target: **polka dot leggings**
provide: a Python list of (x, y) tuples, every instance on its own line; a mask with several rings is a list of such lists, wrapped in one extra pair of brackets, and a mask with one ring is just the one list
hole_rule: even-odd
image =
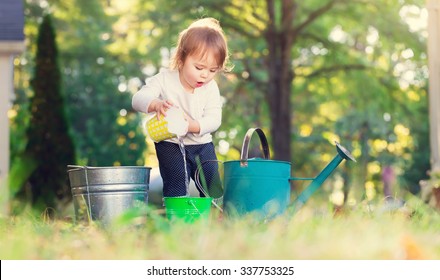
[[(178, 144), (162, 141), (158, 143), (155, 143), (156, 153), (159, 163), (160, 172), (163, 182), (163, 197), (175, 197), (187, 195), (185, 179), (184, 162), (183, 155)], [(188, 178), (192, 178), (195, 182), (195, 174), (198, 167), (201, 163), (202, 171), (198, 174), (203, 174), (201, 182), (204, 189), (209, 195), (215, 198), (219, 197), (223, 194), (220, 177), (218, 170), (218, 164), (213, 143), (194, 145), (186, 145), (185, 148)], [(202, 198), (205, 196), (200, 190), (200, 186), (196, 185)]]

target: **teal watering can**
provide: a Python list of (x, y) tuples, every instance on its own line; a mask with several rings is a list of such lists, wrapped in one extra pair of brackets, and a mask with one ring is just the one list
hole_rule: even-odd
[[(253, 213), (259, 219), (270, 219), (286, 212), (288, 208), (290, 213), (298, 211), (306, 202), (310, 197), (322, 184), (343, 159), (348, 160), (355, 161), (350, 152), (336, 142), (337, 154), (333, 160), (325, 167), (317, 177), (313, 178), (296, 178), (290, 176), (291, 168), (291, 163), (283, 161), (270, 160), (269, 147), (265, 134), (260, 128), (250, 128), (246, 134), (243, 143), (240, 160), (228, 161), (224, 162), (224, 184), (223, 211), (227, 216), (238, 217)], [(296, 199), (291, 205), (290, 200), (290, 180), (313, 180), (310, 184)], [(248, 159), (248, 151), (251, 138), (255, 131), (258, 135), (260, 140), (264, 158), (258, 158)]]

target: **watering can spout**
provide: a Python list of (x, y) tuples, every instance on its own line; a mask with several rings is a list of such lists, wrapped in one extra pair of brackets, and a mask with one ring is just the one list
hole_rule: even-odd
[(350, 160), (356, 162), (355, 158), (352, 156), (350, 152), (336, 141), (335, 142), (338, 154), (344, 159), (346, 160)]
[(335, 141), (336, 144), (337, 154), (333, 159), (321, 172), (318, 176), (316, 176), (306, 189), (301, 193), (293, 203), (290, 207), (293, 207), (295, 213), (303, 206), (310, 197), (322, 184), (328, 177), (344, 159), (349, 160), (356, 162), (356, 161), (349, 151), (337, 142)]

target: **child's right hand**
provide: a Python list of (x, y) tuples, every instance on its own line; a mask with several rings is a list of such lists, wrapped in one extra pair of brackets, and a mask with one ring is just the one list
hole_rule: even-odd
[(173, 106), (174, 106), (172, 102), (168, 100), (161, 100), (157, 99), (153, 101), (152, 101), (148, 109), (148, 112), (156, 112), (156, 116), (159, 121), (159, 119), (161, 114), (165, 116), (166, 116), (166, 111)]

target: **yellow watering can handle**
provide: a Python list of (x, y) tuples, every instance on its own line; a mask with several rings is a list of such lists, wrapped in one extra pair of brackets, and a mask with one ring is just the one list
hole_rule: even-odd
[(248, 165), (247, 160), (248, 160), (248, 156), (249, 144), (252, 136), (254, 132), (258, 132), (257, 133), (259, 137), (264, 156), (265, 160), (270, 158), (269, 147), (267, 139), (263, 131), (259, 128), (252, 128), (247, 131), (247, 132), (244, 138), (241, 153), (240, 165), (243, 167)]

